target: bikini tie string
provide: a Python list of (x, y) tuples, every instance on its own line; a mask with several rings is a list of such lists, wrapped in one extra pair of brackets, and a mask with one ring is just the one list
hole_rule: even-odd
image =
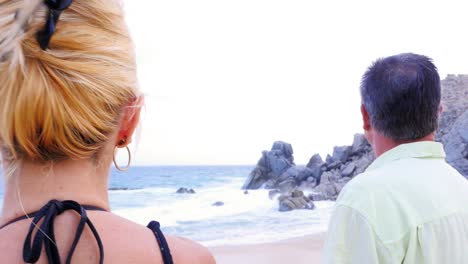
[(55, 33), (57, 24), (62, 11), (63, 11), (69, 7), (74, 0), (45, 0), (44, 3), (48, 8), (49, 10), (46, 23), (43, 29), (38, 32), (36, 36), (41, 48), (45, 51), (48, 47), (52, 36)]
[[(103, 264), (104, 255), (102, 242), (94, 226), (87, 216), (85, 208), (75, 201), (67, 200), (65, 201), (51, 200), (35, 214), (34, 218), (30, 226), (23, 248), (23, 260), (27, 263), (36, 263), (40, 257), (42, 248), (44, 246), (48, 259), (48, 263), (60, 264), (60, 258), (54, 233), (54, 224), (53, 224), (55, 217), (68, 210), (72, 210), (76, 212), (80, 215), (80, 221), (77, 227), (75, 236), (66, 260), (66, 264), (70, 264), (72, 257), (85, 226), (86, 223), (91, 230), (97, 242), (99, 249), (100, 260), (99, 263)], [(32, 239), (33, 232), (37, 227), (39, 228)], [(38, 223), (42, 220), (43, 220), (39, 227)]]

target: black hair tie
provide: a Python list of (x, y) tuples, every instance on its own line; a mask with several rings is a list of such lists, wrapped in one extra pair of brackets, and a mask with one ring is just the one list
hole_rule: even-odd
[[(77, 202), (69, 200), (65, 201), (51, 200), (35, 214), (33, 221), (29, 229), (23, 248), (23, 260), (27, 263), (36, 263), (40, 257), (43, 246), (44, 245), (48, 260), (48, 263), (60, 263), (60, 258), (55, 238), (53, 224), (55, 217), (67, 210), (75, 210), (80, 216), (80, 221), (76, 230), (76, 234), (69, 252), (67, 256), (66, 263), (69, 264), (85, 226), (86, 223), (91, 230), (98, 244), (100, 255), (100, 259), (99, 263), (102, 264), (104, 256), (103, 247), (101, 240), (94, 226), (88, 218), (84, 206), (82, 206)], [(44, 220), (32, 239), (33, 231), (41, 220), (42, 218)]]
[(74, 0), (45, 0), (44, 3), (49, 9), (46, 23), (43, 29), (38, 32), (36, 36), (41, 48), (45, 50), (48, 48), (50, 40), (52, 36), (56, 30), (56, 25), (61, 14), (61, 12), (68, 8)]

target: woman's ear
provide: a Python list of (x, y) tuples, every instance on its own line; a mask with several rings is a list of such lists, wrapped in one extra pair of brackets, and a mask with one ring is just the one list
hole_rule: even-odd
[(125, 147), (130, 144), (133, 135), (139, 123), (141, 109), (144, 103), (144, 96), (140, 96), (128, 105), (124, 107), (123, 114), (121, 121), (120, 127), (116, 141), (115, 145), (120, 148)]

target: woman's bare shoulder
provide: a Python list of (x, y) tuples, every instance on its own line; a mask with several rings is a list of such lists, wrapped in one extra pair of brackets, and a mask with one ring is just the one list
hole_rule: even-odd
[[(169, 245), (169, 247), (175, 263), (182, 264), (212, 264), (216, 263), (210, 251), (205, 247), (191, 240), (185, 238), (174, 236), (164, 233), (164, 235)], [(160, 259), (161, 257), (155, 236), (150, 229), (121, 217), (114, 215), (112, 217), (116, 226), (120, 226), (120, 234), (114, 234), (112, 241), (118, 240), (118, 236), (125, 237), (133, 237), (135, 243), (135, 240), (144, 241), (145, 247), (154, 248), (153, 252), (156, 251), (157, 258)], [(145, 256), (144, 258), (151, 257), (149, 256)], [(137, 247), (141, 249), (141, 245)], [(112, 226), (112, 219), (110, 223)]]
[(209, 249), (205, 247), (200, 244), (188, 239), (169, 235), (165, 235), (169, 245), (175, 263), (205, 264), (215, 264), (216, 262), (212, 254)]

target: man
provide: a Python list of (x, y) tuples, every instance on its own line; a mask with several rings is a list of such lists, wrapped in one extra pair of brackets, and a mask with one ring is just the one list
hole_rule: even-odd
[(441, 110), (440, 101), (441, 96), (439, 75), (431, 59), (421, 55), (411, 54), (402, 54), (377, 60), (370, 66), (362, 78), (361, 87), (362, 104), (361, 109), (366, 137), (372, 146), (377, 158), (365, 172), (355, 177), (343, 190), (337, 200), (335, 210), (331, 220), (323, 257), (323, 263), (420, 263), (449, 264), (468, 263), (468, 181), (446, 162), (442, 144), (434, 142), (434, 133), (437, 127), (438, 117)]

